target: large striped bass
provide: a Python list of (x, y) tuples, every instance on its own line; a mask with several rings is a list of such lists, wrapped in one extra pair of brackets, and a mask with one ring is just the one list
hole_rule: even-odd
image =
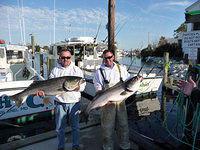
[(57, 95), (62, 94), (68, 91), (72, 91), (76, 89), (79, 85), (85, 82), (85, 81), (83, 78), (75, 76), (64, 76), (62, 77), (54, 78), (46, 80), (40, 81), (35, 81), (31, 84), (24, 90), (14, 95), (10, 96), (9, 95), (9, 99), (15, 101), (15, 102), (19, 108), (20, 107), (22, 103), (26, 101), (28, 95), (34, 95), (38, 93), (40, 89), (41, 90), (44, 91), (45, 95)]
[(104, 106), (106, 104), (110, 101), (118, 101), (125, 100), (130, 96), (137, 92), (137, 91), (139, 88), (140, 84), (143, 79), (141, 76), (136, 76), (138, 77), (133, 77), (126, 81), (122, 83), (118, 84), (101, 92), (97, 93), (93, 99), (88, 105), (86, 109), (82, 114), (84, 118), (82, 118), (84, 121), (88, 119), (89, 114), (93, 109)]

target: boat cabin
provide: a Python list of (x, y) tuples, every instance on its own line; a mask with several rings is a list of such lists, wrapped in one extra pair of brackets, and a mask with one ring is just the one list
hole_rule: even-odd
[(54, 55), (54, 56), (58, 57), (58, 56), (63, 48), (64, 48), (71, 51), (72, 56), (72, 60), (74, 61), (77, 66), (78, 64), (78, 62), (84, 60), (90, 60), (97, 59), (96, 44), (93, 37), (76, 37), (72, 38), (69, 38), (62, 42), (56, 43), (50, 46), (50, 54)]
[(11, 81), (13, 81), (13, 71), (12, 71), (10, 66), (15, 64), (18, 63), (24, 63), (25, 53), (25, 52), (28, 48), (25, 46), (14, 45), (6, 44), (0, 44), (0, 82)]
[[(5, 63), (10, 64), (16, 63), (20, 63), (24, 62), (24, 54), (26, 50), (27, 50), (29, 49), (25, 46), (14, 45), (6, 44), (0, 44), (0, 49), (1, 61), (2, 63), (3, 61), (5, 66)], [(1, 64), (0, 66), (2, 66)]]

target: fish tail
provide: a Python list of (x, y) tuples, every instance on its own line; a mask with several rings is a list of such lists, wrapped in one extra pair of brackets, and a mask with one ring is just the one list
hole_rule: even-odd
[(26, 100), (27, 96), (21, 96), (20, 94), (16, 94), (12, 96), (7, 97), (10, 98), (8, 99), (14, 101), (18, 107), (18, 109), (25, 100)]

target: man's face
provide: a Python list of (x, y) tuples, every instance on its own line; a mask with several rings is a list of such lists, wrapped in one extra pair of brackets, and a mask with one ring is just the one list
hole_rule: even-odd
[(69, 66), (71, 63), (71, 53), (68, 51), (63, 51), (61, 54), (59, 59), (63, 68), (64, 66), (65, 68)]
[(114, 56), (111, 52), (107, 52), (107, 53), (103, 55), (103, 61), (106, 67), (107, 66), (108, 67), (112, 67), (113, 65)]

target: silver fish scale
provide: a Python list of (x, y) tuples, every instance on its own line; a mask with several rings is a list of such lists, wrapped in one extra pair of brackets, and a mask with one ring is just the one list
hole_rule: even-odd
[(64, 82), (64, 88), (65, 86), (66, 90), (72, 91), (73, 90), (80, 85), (80, 82), (82, 78), (77, 78), (79, 79), (75, 78), (77, 79), (73, 79), (73, 76), (71, 80), (69, 79), (70, 80), (66, 80), (65, 84)]

